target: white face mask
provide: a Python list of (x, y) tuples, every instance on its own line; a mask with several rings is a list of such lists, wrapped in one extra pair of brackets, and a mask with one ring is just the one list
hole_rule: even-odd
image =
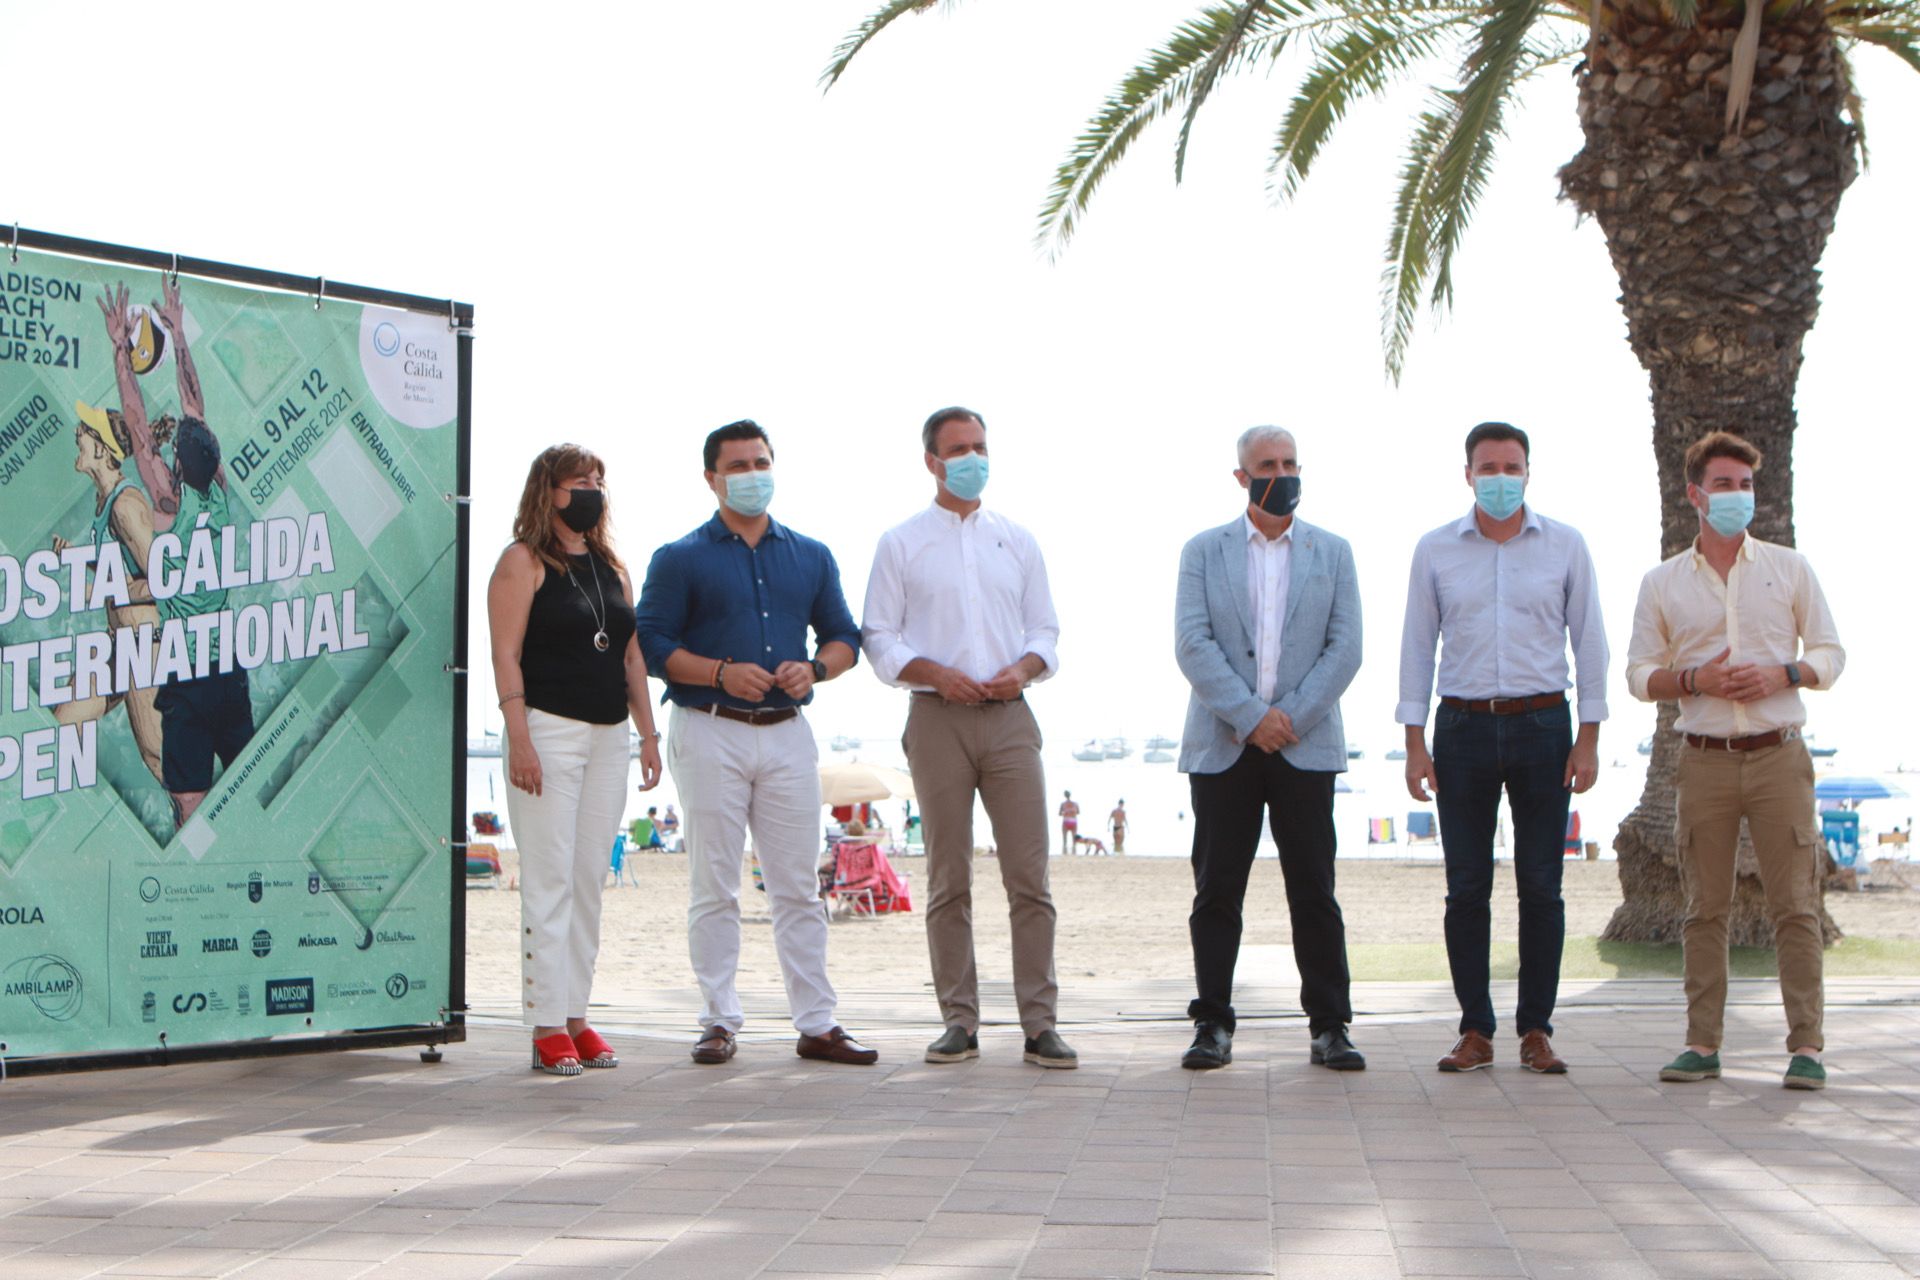
[(774, 478), (770, 469), (731, 474), (726, 477), (725, 505), (738, 514), (749, 517), (756, 517), (764, 513), (770, 505), (774, 492)]

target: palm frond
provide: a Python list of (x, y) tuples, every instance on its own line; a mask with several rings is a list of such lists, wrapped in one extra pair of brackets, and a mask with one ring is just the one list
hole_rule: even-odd
[(1448, 30), (1472, 22), (1478, 12), (1454, 10), (1423, 22), (1408, 22), (1405, 11), (1394, 14), (1400, 23), (1363, 18), (1345, 35), (1319, 48), (1317, 59), (1303, 79), (1277, 134), (1268, 170), (1279, 199), (1294, 197), (1338, 124), (1355, 102), (1384, 91), (1420, 61), (1436, 52)]
[(1484, 186), (1499, 139), (1503, 136), (1503, 111), (1529, 62), (1540, 61), (1528, 41), (1546, 0), (1492, 0), (1490, 16), (1476, 31), (1463, 68), (1466, 79), (1457, 102), (1456, 125), (1441, 154), (1435, 178), (1434, 208), (1440, 216), (1432, 239), (1439, 253), (1433, 265), (1432, 303), (1437, 307), (1450, 306), (1452, 294), (1451, 265), (1453, 256)]
[(831, 88), (844, 73), (855, 56), (885, 28), (906, 14), (928, 10), (944, 0), (890, 0), (851, 31), (835, 50), (828, 65), (821, 74), (820, 81), (823, 91)]
[(1915, 70), (1920, 72), (1920, 22), (1916, 22), (1915, 27), (1911, 28), (1876, 24), (1856, 26), (1847, 30), (1846, 34), (1856, 41), (1886, 49)]
[(1393, 210), (1383, 281), (1383, 339), (1389, 375), (1397, 383), (1403, 370), (1405, 354), (1419, 310), (1421, 297), (1429, 271), (1432, 228), (1436, 220), (1432, 205), (1434, 182), (1440, 155), (1453, 129), (1459, 95), (1457, 91), (1436, 93), (1434, 104), (1419, 115), (1410, 141)]
[(1278, 10), (1286, 16), (1297, 16), (1298, 10), (1291, 4), (1282, 3), (1270, 5), (1267, 0), (1247, 0), (1231, 10), (1214, 10), (1217, 33), (1212, 51), (1195, 73), (1185, 95), (1186, 105), (1177, 140), (1175, 156), (1175, 182), (1183, 181), (1185, 160), (1193, 124), (1198, 112), (1222, 76), (1243, 52), (1249, 35), (1262, 15)]
[(1099, 185), (1141, 133), (1149, 125), (1189, 95), (1201, 72), (1221, 45), (1232, 36), (1236, 52), (1223, 71), (1282, 47), (1292, 32), (1286, 27), (1235, 37), (1237, 8), (1213, 7), (1182, 24), (1165, 42), (1127, 75), (1086, 125), (1057, 170), (1041, 210), (1038, 240), (1057, 249), (1070, 239)]

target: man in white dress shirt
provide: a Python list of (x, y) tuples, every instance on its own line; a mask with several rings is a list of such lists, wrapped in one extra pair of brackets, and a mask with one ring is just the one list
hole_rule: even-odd
[[(1470, 513), (1423, 536), (1413, 556), (1402, 642), (1398, 722), (1406, 727), (1406, 784), (1415, 801), (1437, 800), (1447, 880), (1445, 935), (1452, 978), (1461, 1013), (1458, 1042), (1438, 1064), (1442, 1072), (1472, 1071), (1492, 1064), (1495, 1016), (1488, 986), (1494, 836), (1503, 789), (1514, 816), (1513, 862), (1519, 901), (1519, 988), (1516, 1015), (1520, 1065), (1538, 1073), (1566, 1072), (1550, 1041), (1564, 936), (1563, 848), (1571, 794), (1587, 792), (1596, 779), (1599, 723), (1606, 718), (1605, 685), (1608, 651), (1591, 557), (1578, 530), (1541, 516), (1524, 502), (1531, 450), (1526, 433), (1506, 423), (1481, 423), (1466, 437), (1466, 480), (1476, 499)], [(1430, 756), (1424, 727), (1434, 687), (1437, 640), (1440, 702)], [(1569, 642), (1575, 658), (1578, 733), (1573, 732), (1567, 699)]]
[(1727, 918), (1735, 886), (1735, 856), (1743, 816), (1751, 835), (1775, 940), (1780, 989), (1789, 1025), (1785, 1088), (1823, 1089), (1823, 941), (1819, 915), (1820, 849), (1811, 758), (1800, 733), (1806, 716), (1799, 690), (1832, 688), (1846, 657), (1821, 588), (1804, 556), (1790, 548), (1762, 541), (1746, 532), (1754, 513), (1753, 480), (1762, 454), (1739, 436), (1715, 431), (1690, 446), (1685, 459), (1688, 501), (1696, 508), (1700, 530), (1694, 544), (1650, 571), (1642, 581), (1629, 650), (1628, 682), (1636, 698), (1679, 701), (1677, 728), (1685, 738), (1676, 778), (1676, 843), (1687, 913), (1683, 929), (1684, 978), (1688, 1009), (1687, 1047), (1659, 1073), (1662, 1080), (1688, 1082), (1718, 1077), (1727, 985)]
[(1041, 1067), (1074, 1068), (1078, 1057), (1055, 1031), (1057, 995), (1053, 958), (1056, 913), (1048, 885), (1048, 825), (1039, 728), (1023, 693), (1027, 685), (1056, 672), (1058, 626), (1041, 551), (1029, 532), (980, 503), (988, 475), (986, 430), (980, 414), (957, 406), (934, 412), (921, 430), (926, 467), (937, 482), (931, 506), (883, 535), (877, 548), (863, 612), (863, 646), (879, 678), (913, 692), (904, 740), (923, 821), (930, 893), (925, 917), (934, 983), (946, 1031), (927, 1049), (926, 1061), (945, 1064), (977, 1057), (980, 1014), (972, 931), (973, 820), (976, 794), (988, 813), (1010, 910), (1014, 991), (1025, 1038), (1024, 1059)]

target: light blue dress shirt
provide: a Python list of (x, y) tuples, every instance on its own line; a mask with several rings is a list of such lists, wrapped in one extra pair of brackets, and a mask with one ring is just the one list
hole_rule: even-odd
[(1424, 726), (1435, 685), (1435, 647), (1439, 641), (1438, 693), (1465, 699), (1513, 698), (1561, 692), (1570, 687), (1569, 643), (1577, 672), (1577, 721), (1584, 723), (1606, 720), (1605, 681), (1609, 655), (1591, 556), (1578, 530), (1539, 515), (1528, 505), (1519, 534), (1503, 544), (1486, 537), (1479, 530), (1474, 511), (1421, 537), (1413, 555), (1403, 633), (1397, 723)]

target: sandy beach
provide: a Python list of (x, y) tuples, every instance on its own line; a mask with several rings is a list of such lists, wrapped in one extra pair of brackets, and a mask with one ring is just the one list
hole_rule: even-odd
[[(1186, 917), (1192, 893), (1191, 867), (1180, 858), (1054, 858), (1051, 881), (1059, 915), (1056, 961), (1059, 978), (1141, 979), (1184, 976), (1190, 972)], [(685, 856), (655, 853), (630, 859), (639, 885), (607, 889), (595, 1001), (622, 1005), (634, 991), (693, 985), (685, 934), (687, 867)], [(1440, 943), (1445, 871), (1437, 862), (1342, 861), (1338, 865), (1338, 888), (1351, 945)], [(829, 952), (832, 977), (841, 986), (917, 990), (931, 982), (922, 914), (916, 912), (836, 922)], [(510, 1005), (517, 1001), (518, 893), (505, 890), (467, 892), (469, 997), (478, 1005)], [(1920, 940), (1920, 892), (1829, 893), (1828, 908), (1849, 937)], [(1596, 936), (1621, 898), (1615, 862), (1568, 862), (1564, 890), (1569, 938)], [(981, 979), (988, 982), (1010, 978), (1007, 916), (995, 861), (983, 856), (975, 862), (975, 933)], [(1278, 862), (1269, 855), (1256, 864), (1246, 903), (1245, 956), (1290, 943), (1290, 931)], [(764, 898), (747, 880), (742, 889), (743, 919), (742, 986), (778, 986), (779, 975)], [(1513, 891), (1510, 866), (1502, 863), (1495, 883), (1495, 943), (1516, 941)], [(899, 859), (919, 906), (923, 905), (924, 859)]]

